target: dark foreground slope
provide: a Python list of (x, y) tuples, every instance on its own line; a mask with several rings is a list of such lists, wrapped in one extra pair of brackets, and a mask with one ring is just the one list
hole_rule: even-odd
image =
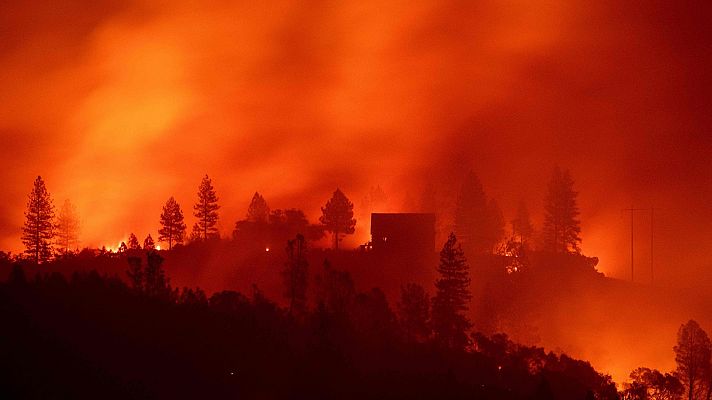
[(325, 305), (293, 318), (255, 289), (248, 297), (233, 291), (219, 292), (206, 299), (201, 291), (168, 291), (161, 295), (149, 296), (126, 286), (121, 280), (93, 273), (75, 273), (69, 280), (56, 273), (27, 281), (17, 269), (6, 284), (0, 285), (0, 398), (222, 398), (281, 399), (328, 398), (352, 399), (377, 398), (585, 399), (595, 394), (600, 398), (616, 398), (616, 391), (610, 379), (597, 373), (588, 363), (545, 352), (539, 348), (518, 346), (499, 335), (491, 338), (475, 335), (472, 347), (462, 351), (444, 350), (431, 342), (408, 343), (404, 339), (396, 319), (382, 293), (376, 289), (355, 295), (344, 310), (330, 310)]

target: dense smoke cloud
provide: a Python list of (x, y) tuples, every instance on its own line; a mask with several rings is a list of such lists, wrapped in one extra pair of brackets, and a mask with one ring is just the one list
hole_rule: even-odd
[[(548, 175), (556, 164), (571, 169), (580, 195), (584, 253), (601, 257), (600, 270), (613, 277), (629, 277), (628, 207), (656, 208), (656, 273), (661, 284), (689, 285), (710, 282), (708, 249), (712, 236), (712, 192), (711, 83), (710, 6), (703, 2), (682, 6), (670, 1), (627, 6), (614, 2), (473, 2), (469, 1), (323, 2), (129, 2), (9, 1), (0, 6), (0, 153), (4, 200), (0, 206), (0, 247), (17, 251), (26, 197), (35, 175), (43, 175), (57, 205), (69, 197), (82, 215), (82, 244), (89, 246), (114, 245), (133, 231), (142, 237), (157, 230), (160, 206), (173, 194), (189, 215), (200, 177), (210, 173), (222, 202), (220, 231), (227, 236), (257, 189), (274, 208), (301, 207), (315, 221), (320, 207), (338, 185), (358, 205), (372, 186), (381, 185), (389, 198), (382, 210), (408, 210), (428, 182), (450, 195), (468, 170), (473, 169), (510, 219), (519, 200), (525, 200), (539, 222)], [(639, 213), (635, 223), (641, 280), (649, 279), (649, 214)], [(361, 219), (352, 244), (367, 240), (366, 212), (357, 210)]]

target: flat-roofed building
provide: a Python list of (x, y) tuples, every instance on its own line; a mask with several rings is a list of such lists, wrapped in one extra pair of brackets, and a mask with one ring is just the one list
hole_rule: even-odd
[(432, 254), (435, 250), (435, 214), (429, 213), (372, 213), (371, 218), (371, 244), (374, 251), (402, 255), (415, 255)]

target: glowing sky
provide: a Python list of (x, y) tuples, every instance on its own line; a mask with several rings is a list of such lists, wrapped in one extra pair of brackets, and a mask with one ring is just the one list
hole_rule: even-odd
[[(453, 188), (466, 170), (473, 169), (510, 219), (519, 200), (524, 198), (538, 221), (546, 182), (554, 164), (570, 168), (580, 191), (585, 253), (602, 257), (600, 268), (611, 276), (628, 277), (628, 221), (621, 208), (658, 206), (658, 275), (662, 281), (683, 284), (709, 280), (709, 244), (712, 239), (712, 167), (710, 50), (709, 6), (702, 2), (684, 7), (663, 1), (634, 6), (610, 2), (452, 1), (335, 2), (47, 1), (4, 2), (0, 7), (0, 178), (4, 183), (0, 215), (0, 247), (17, 251), (26, 196), (36, 175), (43, 175), (57, 204), (71, 198), (82, 217), (82, 244), (92, 246), (115, 243), (131, 232), (156, 235), (160, 206), (173, 194), (188, 214), (201, 176), (209, 172), (221, 199), (221, 231), (227, 236), (256, 190), (263, 193), (272, 207), (302, 207), (312, 220), (335, 187), (340, 186), (358, 205), (370, 186), (381, 185), (389, 196), (388, 210), (404, 210), (427, 182)], [(649, 263), (647, 215), (641, 214), (637, 223), (641, 269)], [(351, 243), (368, 238), (364, 223)]]

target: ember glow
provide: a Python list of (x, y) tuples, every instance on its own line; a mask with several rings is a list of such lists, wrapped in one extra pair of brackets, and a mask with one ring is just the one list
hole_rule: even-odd
[[(579, 194), (584, 254), (599, 257), (598, 270), (612, 278), (630, 279), (630, 219), (624, 208), (656, 208), (653, 238), (649, 214), (637, 214), (633, 223), (635, 252), (640, 284), (649, 283), (654, 260), (655, 286), (700, 292), (711, 287), (712, 199), (712, 73), (710, 5), (655, 1), (644, 5), (605, 1), (389, 1), (300, 2), (164, 1), (29, 1), (4, 2), (0, 7), (0, 175), (4, 183), (0, 214), (0, 250), (23, 251), (19, 240), (30, 184), (42, 174), (57, 206), (70, 198), (81, 218), (80, 246), (116, 251), (131, 232), (156, 239), (161, 207), (171, 195), (181, 204), (189, 230), (193, 224), (192, 207), (201, 178), (209, 173), (220, 200), (220, 234), (230, 238), (237, 220), (244, 218), (253, 192), (263, 193), (272, 209), (300, 208), (316, 224), (323, 205), (337, 186), (355, 203), (356, 233), (345, 238), (344, 246), (354, 248), (370, 240), (370, 212), (414, 212), (425, 187), (432, 183), (449, 205), (462, 178), (470, 169), (480, 176), (487, 195), (498, 201), (507, 222), (513, 218), (519, 201), (527, 202), (536, 226), (543, 221), (543, 196), (553, 166), (570, 168)], [(671, 354), (658, 354), (673, 342), (677, 321), (644, 339), (646, 350), (616, 349), (617, 343), (635, 341), (629, 332), (568, 332), (544, 339), (546, 346), (560, 346), (622, 380), (640, 363), (664, 369), (673, 368)], [(364, 201), (375, 186), (382, 186), (387, 198), (375, 208)], [(265, 253), (283, 252), (281, 244), (263, 248)], [(599, 313), (602, 306), (593, 298), (587, 305)], [(447, 229), (437, 236), (441, 247)]]

